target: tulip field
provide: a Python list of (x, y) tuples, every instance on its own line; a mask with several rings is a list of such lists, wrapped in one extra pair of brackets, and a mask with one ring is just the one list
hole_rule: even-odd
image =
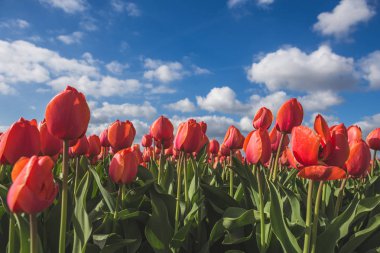
[(84, 94), (69, 86), (48, 102), (42, 123), (21, 118), (0, 135), (0, 252), (93, 253), (130, 253), (243, 252), (322, 252), (380, 252), (380, 163), (375, 154), (380, 148), (380, 126), (366, 135), (358, 126), (339, 124), (329, 126), (323, 116), (317, 115), (312, 126), (304, 124), (304, 110), (295, 97), (285, 102), (274, 114), (263, 106), (252, 117), (252, 131), (245, 137), (234, 125), (226, 129), (224, 140), (220, 142), (207, 134), (207, 122), (200, 122), (190, 119), (176, 126), (164, 115), (151, 122), (149, 133), (139, 133), (143, 139), (135, 139), (136, 133), (133, 123), (125, 119), (117, 119), (97, 135), (86, 134), (90, 118), (90, 110)]

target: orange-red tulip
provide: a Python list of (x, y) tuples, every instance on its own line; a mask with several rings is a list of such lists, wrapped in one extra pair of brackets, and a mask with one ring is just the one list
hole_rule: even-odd
[(200, 121), (202, 122), (199, 122), (199, 124), (201, 127), (203, 133), (206, 134), (207, 129), (207, 125), (204, 121)]
[(380, 150), (380, 128), (377, 128), (375, 129), (369, 133), (366, 139), (366, 141), (370, 149), (376, 150)]
[(54, 163), (50, 157), (46, 156), (40, 157), (34, 156), (30, 158), (20, 159), (20, 165), (18, 161), (14, 166), (18, 173), (12, 173), (13, 184), (11, 186), (8, 192), (7, 199), (8, 206), (11, 211), (15, 213), (19, 213), (23, 212), (29, 214), (35, 214), (42, 211), (51, 205), (55, 198), (58, 192), (58, 186), (54, 181), (52, 170), (54, 166)]
[(115, 122), (111, 124), (108, 128), (108, 140), (112, 148), (116, 151), (118, 151), (125, 148), (131, 147), (132, 144), (136, 134), (136, 131), (134, 127), (132, 122), (128, 121), (122, 122), (118, 120), (115, 121)]
[(197, 154), (205, 145), (206, 147), (206, 151), (208, 150), (209, 140), (208, 136), (204, 133), (202, 131), (201, 135), (201, 139), (199, 143), (199, 145), (196, 151)]
[(54, 97), (48, 104), (46, 108), (45, 117), (47, 124), (48, 129), (51, 134), (56, 137), (63, 140), (72, 140), (77, 139), (81, 137), (86, 133), (88, 126), (90, 118), (90, 112), (85, 96), (74, 88), (69, 86), (65, 90)]
[(150, 147), (152, 144), (152, 136), (150, 134), (146, 134), (144, 135), (143, 136), (141, 141), (141, 145), (144, 147)]
[[(280, 142), (282, 133), (280, 132), (274, 127), (270, 132), (269, 135), (271, 143), (271, 148), (272, 152), (276, 152), (279, 147)], [(287, 133), (284, 137), (281, 147), (280, 153), (281, 152), (283, 151), (285, 147), (287, 147), (290, 142), (290, 140), (288, 135)]]
[(298, 174), (299, 177), (310, 179), (316, 181), (322, 181), (333, 180), (342, 179), (346, 177), (346, 172), (342, 169), (338, 167), (334, 166), (316, 165), (315, 166), (311, 166), (303, 167), (300, 168), (300, 172)]
[(223, 144), (219, 146), (221, 147), (220, 148), (219, 152), (220, 156), (229, 156), (230, 154), (230, 149)]
[(100, 138), (100, 142), (102, 147), (110, 147), (110, 144), (108, 140), (108, 128), (107, 128), (105, 129), (101, 132), (101, 133), (99, 137)]
[(253, 164), (257, 164), (259, 163), (264, 164), (269, 161), (269, 160), (271, 153), (271, 145), (269, 135), (267, 130), (263, 128), (258, 128), (260, 129), (255, 130), (252, 135), (246, 148), (246, 159), (249, 163)]
[(325, 161), (327, 165), (336, 166), (343, 168), (346, 161), (349, 155), (349, 147), (347, 135), (347, 131), (343, 123), (340, 124), (336, 126), (335, 126), (330, 130), (332, 138), (331, 139), (333, 146), (333, 148), (330, 154)]
[(101, 147), (100, 138), (96, 135), (92, 135), (88, 137), (88, 139), (89, 147), (87, 155), (90, 157), (94, 157), (99, 155), (101, 151)]
[(197, 151), (200, 144), (203, 133), (200, 125), (193, 119), (190, 119), (186, 122), (184, 122), (179, 125), (174, 141), (174, 148), (181, 151), (188, 153), (196, 152)]
[(331, 153), (333, 148), (331, 138), (330, 130), (327, 123), (323, 117), (322, 115), (318, 114), (315, 119), (314, 124), (314, 129), (319, 136), (321, 141), (321, 151), (319, 155), (320, 160), (325, 160), (330, 154)]
[(40, 135), (41, 153), (44, 155), (50, 156), (54, 156), (59, 153), (62, 147), (62, 140), (59, 139), (55, 137), (48, 132), (47, 125), (45, 119), (40, 123), (39, 128)]
[(235, 126), (230, 126), (228, 129), (224, 138), (223, 145), (229, 149), (235, 150), (233, 149), (239, 149), (243, 148), (243, 146), (245, 138)]
[(132, 147), (132, 149), (135, 153), (138, 159), (139, 163), (139, 164), (143, 162), (143, 158), (142, 155), (143, 155), (140, 149), (140, 145), (138, 144), (134, 144)]
[(14, 164), (17, 160), (23, 156), (30, 157), (34, 155), (38, 155), (40, 151), (40, 134), (38, 130), (36, 120), (29, 121), (22, 118), (18, 121), (11, 125), (9, 129), (1, 136), (0, 149), (0, 162), (3, 164), (7, 163), (10, 164)]
[(296, 98), (293, 98), (287, 101), (282, 105), (277, 113), (276, 123), (276, 127), (280, 132), (289, 133), (292, 131), (293, 127), (299, 126), (302, 122), (303, 118), (303, 110), (302, 105), (298, 102)]
[(265, 129), (269, 129), (270, 125), (271, 126), (273, 119), (273, 115), (271, 111), (267, 108), (265, 107), (261, 107), (257, 112), (255, 115), (252, 124), (253, 122), (253, 127), (256, 129), (262, 128)]
[(353, 142), (362, 140), (362, 131), (360, 127), (356, 125), (351, 125), (353, 126), (348, 127), (347, 131), (348, 137), (348, 142), (351, 143)]
[[(160, 141), (161, 143), (165, 145), (167, 141), (168, 142), (171, 142), (173, 139), (173, 134), (174, 128), (170, 120), (164, 116), (160, 116), (156, 121), (154, 121), (150, 128), (150, 134), (156, 141)], [(171, 145), (167, 146), (168, 147)]]
[(216, 139), (212, 139), (209, 144), (209, 152), (214, 155), (217, 155), (219, 150), (219, 146), (220, 146), (218, 141)]
[(77, 156), (86, 155), (89, 151), (89, 143), (87, 138), (85, 135), (78, 139), (77, 142), (71, 148), (70, 146), (69, 153), (73, 156)]
[(155, 148), (151, 147), (147, 147), (149, 148), (145, 148), (143, 152), (143, 161), (145, 162), (149, 162), (151, 158), (154, 158), (154, 151), (153, 149)]
[(371, 157), (371, 155), (370, 150), (368, 146), (363, 140), (358, 140), (360, 141), (355, 141), (350, 143), (350, 151), (349, 156), (345, 164), (348, 174), (353, 177), (359, 177), (364, 176), (367, 172), (370, 165)]
[(127, 148), (117, 152), (112, 159), (109, 168), (109, 174), (112, 181), (118, 184), (128, 184), (134, 181), (136, 177), (138, 169), (139, 162), (135, 152), (131, 148)]
[(320, 146), (320, 137), (309, 128), (305, 126), (298, 126), (293, 128), (292, 133), (291, 144), (293, 151), (294, 156), (298, 162), (305, 166), (317, 165), (318, 161)]

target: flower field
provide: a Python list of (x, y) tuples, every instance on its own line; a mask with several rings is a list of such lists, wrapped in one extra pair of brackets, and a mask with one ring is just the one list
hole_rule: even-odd
[(375, 154), (380, 148), (380, 128), (374, 129), (366, 137), (358, 126), (329, 125), (321, 115), (316, 115), (313, 127), (303, 124), (304, 113), (302, 105), (294, 98), (285, 102), (274, 116), (269, 109), (262, 106), (252, 118), (252, 130), (246, 137), (234, 126), (229, 126), (221, 143), (207, 135), (207, 122), (197, 122), (192, 118), (175, 127), (164, 115), (156, 119), (141, 140), (135, 139), (136, 131), (131, 121), (117, 120), (98, 135), (86, 135), (90, 117), (90, 110), (84, 94), (69, 86), (46, 105), (45, 118), (39, 125), (35, 120), (19, 119), (0, 136), (0, 252), (60, 252), (116, 253), (147, 252), (305, 252), (380, 252), (380, 163)]

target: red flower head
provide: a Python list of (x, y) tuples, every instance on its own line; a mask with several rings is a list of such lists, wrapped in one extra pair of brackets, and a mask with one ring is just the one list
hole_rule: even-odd
[(55, 137), (48, 132), (47, 125), (45, 119), (40, 123), (39, 128), (40, 135), (41, 153), (44, 155), (50, 156), (54, 156), (59, 153), (62, 147), (62, 140), (59, 139)]
[(209, 152), (214, 155), (217, 155), (219, 150), (219, 146), (220, 146), (218, 141), (216, 139), (212, 139), (209, 144)]
[(100, 142), (102, 147), (106, 147), (106, 148), (110, 147), (110, 144), (108, 140), (108, 128), (107, 128), (105, 129), (101, 132), (101, 133), (99, 137), (100, 138)]
[[(153, 122), (150, 128), (150, 134), (156, 141), (160, 141), (163, 145), (166, 145), (166, 142), (172, 142), (173, 140), (173, 134), (174, 128), (170, 120), (164, 116), (160, 116), (157, 120)], [(171, 145), (167, 146), (168, 147)]]
[(90, 157), (94, 157), (99, 155), (101, 151), (101, 147), (100, 138), (96, 135), (92, 135), (88, 137), (89, 148), (87, 156), (88, 155)]
[(117, 120), (109, 126), (108, 131), (108, 140), (111, 146), (114, 150), (118, 151), (125, 148), (131, 147), (132, 144), (136, 134), (136, 131), (134, 127), (132, 122), (128, 121), (122, 122), (118, 120)]
[(355, 141), (350, 143), (350, 151), (349, 156), (345, 164), (348, 174), (353, 177), (360, 177), (365, 175), (368, 171), (369, 165), (370, 167), (371, 155), (370, 150), (368, 146), (363, 140), (358, 140), (360, 141)]
[(72, 156), (77, 156), (86, 155), (89, 151), (89, 143), (85, 135), (79, 139), (77, 140), (75, 145), (71, 147), (70, 146), (69, 152), (70, 152)]
[(228, 129), (224, 138), (223, 145), (229, 149), (235, 150), (233, 149), (239, 149), (243, 148), (243, 146), (245, 138), (235, 126), (230, 126)]
[(293, 127), (299, 126), (302, 122), (303, 118), (303, 110), (302, 105), (298, 102), (296, 98), (292, 98), (286, 102), (282, 105), (277, 113), (276, 124), (276, 128), (281, 132), (289, 133), (292, 131)]
[(118, 184), (128, 184), (134, 181), (137, 175), (138, 168), (139, 162), (135, 152), (131, 148), (127, 148), (117, 152), (112, 159), (109, 168), (109, 174), (112, 181)]
[(178, 128), (177, 133), (174, 140), (174, 148), (181, 151), (188, 153), (196, 152), (197, 151), (200, 144), (203, 132), (200, 126), (194, 119), (191, 119), (186, 122), (181, 123)]
[(380, 150), (380, 128), (377, 128), (375, 129), (369, 133), (366, 139), (366, 141), (370, 149), (376, 150)]
[(262, 107), (257, 111), (256, 115), (255, 115), (252, 124), (253, 122), (253, 127), (256, 129), (262, 128), (266, 129), (270, 129), (269, 128), (272, 123), (273, 119), (273, 115), (271, 111), (267, 108), (266, 107)]
[(150, 147), (152, 144), (152, 136), (150, 134), (147, 134), (143, 135), (141, 142), (141, 145), (146, 148), (146, 147)]
[(357, 141), (362, 140), (362, 131), (360, 127), (355, 125), (351, 125), (353, 126), (348, 127), (347, 131), (348, 137), (348, 141), (349, 143)]
[(249, 163), (253, 164), (257, 164), (259, 163), (264, 164), (269, 161), (269, 160), (271, 153), (271, 145), (269, 135), (267, 130), (262, 128), (258, 128), (260, 129), (255, 130), (251, 136), (247, 146), (246, 149), (246, 158)]

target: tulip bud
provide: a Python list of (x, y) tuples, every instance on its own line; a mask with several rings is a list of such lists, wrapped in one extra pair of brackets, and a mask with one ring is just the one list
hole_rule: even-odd
[(117, 152), (112, 159), (109, 168), (109, 175), (113, 182), (119, 184), (128, 184), (134, 181), (137, 175), (137, 171), (139, 163), (138, 159), (134, 151), (130, 148), (126, 148)]
[(369, 133), (366, 139), (366, 141), (370, 149), (376, 150), (380, 150), (380, 128), (377, 128), (375, 129)]
[[(154, 121), (150, 128), (150, 134), (156, 141), (160, 141), (161, 143), (165, 145), (165, 142), (169, 142), (173, 140), (173, 133), (174, 129), (172, 124), (170, 120), (164, 116), (160, 116), (156, 121)], [(167, 146), (168, 147), (171, 145)]]
[(90, 112), (85, 96), (74, 88), (69, 86), (65, 90), (54, 97), (48, 104), (46, 108), (45, 117), (47, 124), (48, 129), (51, 134), (56, 137), (63, 140), (72, 140), (77, 139), (81, 137), (86, 133), (90, 118)]
[(85, 155), (88, 153), (89, 149), (89, 143), (85, 135), (78, 139), (75, 145), (71, 147), (70, 146), (69, 152), (70, 152), (72, 156), (78, 156)]
[(41, 157), (33, 156), (33, 157), (20, 160), (20, 165), (18, 161), (14, 167), (18, 172), (17, 174), (12, 172), (12, 179), (15, 179), (8, 192), (7, 199), (8, 206), (11, 212), (18, 213), (23, 212), (29, 214), (35, 214), (41, 212), (52, 204), (58, 192), (58, 186), (54, 181), (52, 170), (54, 166), (54, 163), (50, 157), (46, 156)]
[(330, 130), (332, 138), (331, 139), (332, 143), (334, 144), (331, 152), (327, 159), (325, 161), (326, 164), (332, 166), (337, 166), (343, 168), (346, 161), (349, 155), (349, 146), (348, 142), (347, 131), (344, 125), (345, 124), (340, 124), (336, 126), (335, 126)]
[(118, 151), (125, 148), (131, 147), (132, 144), (136, 134), (136, 131), (134, 127), (132, 122), (128, 121), (122, 122), (118, 120), (117, 120), (109, 126), (108, 131), (108, 140), (112, 148), (116, 151)]
[[(271, 148), (272, 152), (276, 152), (278, 150), (281, 138), (282, 133), (279, 131), (274, 127), (269, 134), (270, 139), (271, 143)], [(281, 147), (280, 153), (281, 151), (282, 153), (285, 148), (290, 142), (289, 136), (286, 134), (284, 137)]]
[(257, 164), (259, 163), (264, 164), (269, 161), (269, 160), (271, 153), (271, 145), (269, 135), (266, 129), (260, 128), (256, 130), (255, 130), (252, 135), (246, 148), (246, 158), (249, 163), (253, 164)]
[(292, 131), (293, 127), (298, 126), (302, 123), (303, 117), (303, 110), (302, 105), (298, 102), (296, 98), (292, 98), (286, 102), (282, 105), (277, 113), (276, 124), (276, 128), (281, 132), (289, 133)]
[(199, 124), (198, 125), (194, 119), (191, 119), (186, 122), (181, 123), (178, 128), (177, 133), (175, 137), (174, 143), (174, 147), (178, 150), (183, 151), (187, 153), (191, 153), (197, 151), (198, 148), (202, 137), (202, 130)]
[(110, 144), (108, 140), (108, 128), (104, 129), (101, 133), (99, 137), (100, 141), (102, 147), (110, 147)]
[(298, 126), (293, 128), (292, 133), (291, 144), (293, 151), (294, 156), (298, 162), (305, 166), (317, 165), (318, 163), (319, 152), (320, 144), (320, 137), (316, 134), (309, 128), (305, 126)]
[(243, 145), (245, 139), (244, 137), (236, 127), (232, 126), (231, 125), (228, 129), (224, 138), (223, 145), (230, 149), (240, 149), (244, 146)]
[(16, 122), (1, 136), (0, 149), (0, 163), (4, 164), (6, 163), (10, 164), (14, 164), (17, 160), (23, 156), (30, 157), (34, 155), (38, 155), (40, 151), (40, 134), (38, 130), (36, 120), (29, 121), (21, 118)]
[(362, 140), (358, 141), (355, 141), (350, 143), (350, 151), (349, 156), (345, 164), (348, 174), (353, 177), (359, 177), (364, 176), (364, 174), (368, 172), (368, 167), (369, 169), (371, 159), (371, 155), (370, 150), (367, 144)]
[(100, 138), (96, 135), (92, 135), (88, 137), (89, 149), (87, 155), (90, 157), (95, 157), (99, 155), (101, 151), (101, 149)]
[(143, 135), (141, 142), (141, 145), (144, 147), (150, 147), (152, 144), (152, 136), (148, 134), (144, 134), (146, 135)]
[(54, 156), (59, 153), (62, 147), (62, 140), (59, 139), (55, 137), (48, 132), (47, 125), (45, 119), (40, 123), (39, 128), (40, 135), (41, 153), (44, 155), (50, 156)]
[(271, 111), (267, 108), (265, 107), (261, 107), (257, 112), (253, 120), (253, 127), (256, 129), (262, 128), (265, 129), (269, 129), (269, 128), (272, 123), (273, 119), (273, 115)]
[(347, 131), (348, 137), (348, 141), (350, 145), (353, 142), (362, 140), (362, 132), (361, 128), (355, 125), (351, 125), (353, 126), (348, 127)]
[(214, 155), (217, 155), (219, 150), (219, 143), (216, 139), (212, 139), (209, 144), (209, 152)]
[(206, 134), (207, 129), (207, 125), (204, 121), (200, 121), (202, 122), (199, 122), (199, 124), (201, 128), (203, 133)]
[(219, 152), (220, 156), (229, 156), (230, 154), (230, 149), (223, 144), (220, 146), (220, 150)]

